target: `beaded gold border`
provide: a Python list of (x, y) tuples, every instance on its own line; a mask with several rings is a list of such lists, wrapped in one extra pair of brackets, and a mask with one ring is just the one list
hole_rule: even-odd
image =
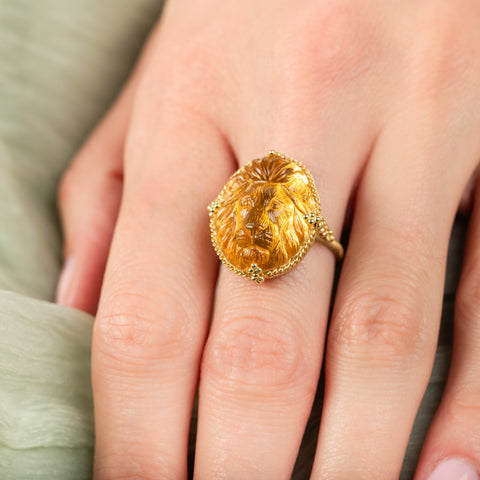
[[(318, 235), (324, 236), (326, 223), (321, 214), (321, 205), (320, 200), (313, 177), (305, 165), (298, 161), (292, 158), (273, 150), (270, 150), (268, 156), (255, 159), (239, 169), (231, 176), (217, 197), (208, 207), (210, 218), (211, 241), (218, 256), (224, 265), (236, 274), (249, 278), (260, 284), (267, 278), (273, 278), (281, 275), (289, 271), (300, 262), (311, 247)], [(272, 157), (280, 158), (298, 165), (307, 178), (309, 187), (315, 203), (316, 207), (315, 211), (304, 217), (311, 226), (310, 234), (301, 245), (299, 250), (288, 262), (273, 269), (262, 271), (255, 263), (247, 270), (241, 270), (230, 262), (226, 257), (217, 240), (217, 232), (215, 224), (215, 216), (216, 212), (221, 206), (223, 196), (227, 188), (227, 184), (234, 178), (242, 172), (245, 167), (255, 161)]]

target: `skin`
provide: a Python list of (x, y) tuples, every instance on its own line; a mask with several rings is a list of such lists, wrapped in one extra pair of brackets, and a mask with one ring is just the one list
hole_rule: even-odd
[[(452, 223), (461, 202), (472, 211), (462, 282), (458, 291), (452, 368), (442, 402), (425, 443), (415, 480), (425, 480), (441, 459), (458, 456), (480, 467), (480, 308), (480, 193), (474, 173), (480, 158), (480, 5), (476, 0), (336, 1), (292, 1), (177, 0), (168, 4), (128, 85), (72, 163), (61, 184), (59, 198), (65, 231), (67, 267), (59, 287), (59, 302), (95, 313), (101, 291), (93, 338), (92, 371), (96, 420), (95, 479), (186, 479), (188, 430), (195, 391), (199, 387), (199, 417), (194, 476), (198, 479), (289, 479), (323, 365), (326, 374), (325, 401), (312, 479), (398, 479), (408, 437), (431, 371), (438, 333), (447, 247)], [(351, 233), (328, 333), (326, 329), (335, 258), (327, 248), (316, 244), (300, 265), (286, 275), (257, 285), (220, 267), (210, 242), (206, 207), (216, 196), (230, 175), (240, 166), (272, 149), (282, 151), (306, 164), (316, 181), (325, 217), (338, 236), (344, 226), (347, 208), (351, 208)]]

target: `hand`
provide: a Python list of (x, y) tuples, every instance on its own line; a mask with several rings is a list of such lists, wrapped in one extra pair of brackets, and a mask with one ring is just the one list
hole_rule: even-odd
[[(394, 2), (256, 1), (209, 0), (201, 5), (185, 0), (170, 2), (131, 81), (72, 164), (61, 185), (60, 202), (66, 237), (66, 268), (59, 290), (59, 301), (95, 313), (107, 255), (108, 260), (94, 332), (92, 368), (97, 433), (95, 478), (181, 479), (187, 476), (187, 440), (193, 399), (199, 382), (199, 417), (195, 464), (195, 479), (289, 479), (318, 383), (325, 345), (325, 401), (312, 479), (359, 478), (386, 480), (398, 477), (410, 431), (429, 377), (436, 346), (449, 232), (462, 197), (473, 205), (465, 265), (457, 300), (453, 364), (443, 400), (424, 446), (416, 478), (425, 480), (442, 460), (453, 457), (464, 460), (442, 464), (436, 478), (462, 478), (460, 468), (480, 465), (480, 368), (477, 355), (480, 347), (480, 191), (471, 180), (480, 154), (480, 4), (472, 0), (435, 0)], [(316, 244), (300, 265), (286, 275), (259, 285), (219, 268), (209, 237), (207, 207), (237, 167), (265, 154), (272, 148), (304, 162), (316, 180), (326, 219), (338, 237), (343, 227), (347, 206), (352, 205), (351, 235), (325, 343), (334, 263), (332, 252)]]

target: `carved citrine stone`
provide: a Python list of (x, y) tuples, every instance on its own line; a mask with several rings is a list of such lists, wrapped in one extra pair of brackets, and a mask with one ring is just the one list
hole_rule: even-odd
[(306, 167), (296, 160), (288, 158), (276, 152), (271, 152), (267, 157), (254, 160), (242, 167), (229, 179), (217, 198), (209, 207), (211, 236), (214, 247), (219, 257), (226, 266), (238, 274), (251, 278), (258, 283), (286, 272), (300, 261), (314, 242), (321, 217), (320, 203), (313, 179)]

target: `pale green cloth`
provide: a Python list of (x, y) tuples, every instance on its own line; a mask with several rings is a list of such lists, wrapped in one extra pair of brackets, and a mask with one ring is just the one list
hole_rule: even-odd
[(58, 180), (75, 151), (114, 98), (132, 66), (148, 32), (161, 10), (161, 0), (0, 0), (0, 479), (37, 480), (91, 479), (94, 440), (92, 396), (90, 382), (90, 344), (93, 319), (84, 313), (52, 304), (61, 262), (61, 237), (55, 200)]
[[(161, 0), (0, 0), (0, 479), (37, 480), (91, 479), (94, 440), (92, 399), (90, 383), (90, 347), (92, 318), (85, 313), (51, 304), (61, 263), (61, 238), (55, 199), (59, 176), (84, 138), (111, 102), (129, 71), (145, 37), (161, 10)], [(423, 437), (442, 390), (449, 358), (449, 346), (439, 350), (433, 376), (411, 439), (402, 479), (411, 478)], [(306, 441), (294, 477), (298, 480), (307, 480), (319, 417), (317, 407), (307, 430)], [(445, 344), (450, 340), (451, 298), (445, 313)], [(455, 251), (452, 257), (458, 264), (459, 253)], [(450, 283), (450, 293), (455, 290), (453, 279)]]

